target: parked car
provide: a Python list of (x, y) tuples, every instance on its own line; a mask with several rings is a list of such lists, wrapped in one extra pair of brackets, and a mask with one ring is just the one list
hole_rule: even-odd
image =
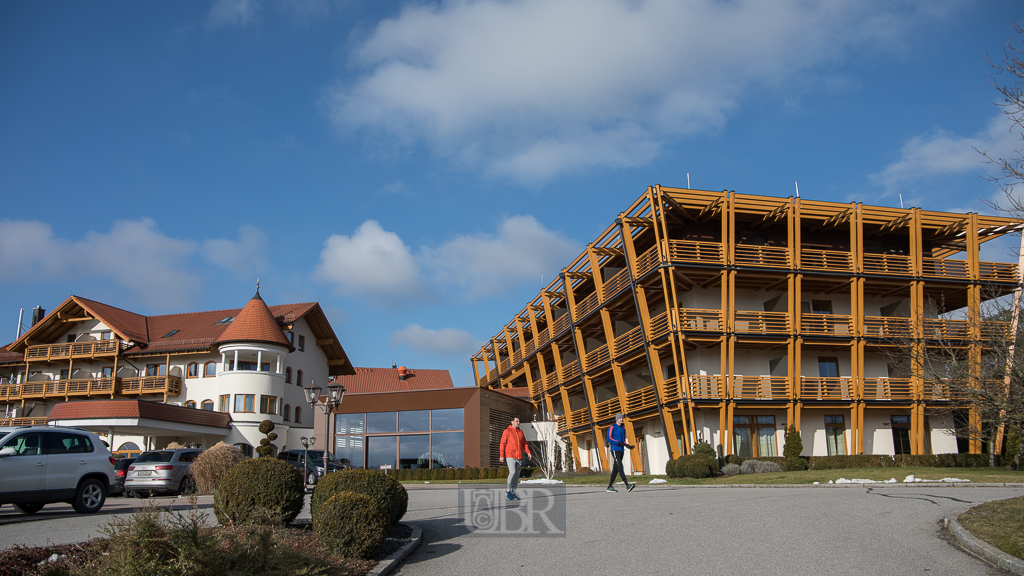
[[(315, 485), (318, 479), (324, 475), (323, 458), (324, 454), (322, 450), (308, 450), (309, 460), (308, 466), (304, 465), (304, 455), (306, 451), (302, 450), (286, 450), (279, 453), (277, 457), (296, 467), (301, 472), (306, 474), (306, 484)], [(332, 454), (328, 452), (328, 460), (327, 473), (344, 469), (348, 467), (340, 461)]]
[(149, 451), (142, 454), (129, 466), (124, 482), (124, 491), (133, 493), (140, 498), (147, 498), (153, 494), (189, 494), (195, 492), (196, 486), (194, 478), (189, 474), (189, 468), (194, 459), (204, 450), (198, 449), (169, 449), (167, 450)]
[(115, 474), (114, 481), (110, 495), (115, 496), (123, 494), (129, 497), (134, 496), (134, 493), (129, 491), (127, 493), (124, 489), (124, 485), (127, 474), (128, 468), (136, 459), (134, 458), (121, 458), (115, 460)]
[(96, 434), (79, 428), (36, 426), (23, 426), (6, 433), (0, 439), (0, 504), (13, 504), (15, 509), (26, 514), (36, 513), (48, 503), (69, 502), (78, 513), (94, 513), (102, 508), (115, 476), (114, 459)]

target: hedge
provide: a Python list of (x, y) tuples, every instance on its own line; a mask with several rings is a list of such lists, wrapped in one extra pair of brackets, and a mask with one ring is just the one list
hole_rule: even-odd
[[(989, 457), (985, 454), (939, 454), (935, 455), (847, 455), (799, 457), (806, 462), (808, 470), (822, 470), (858, 468), (929, 467), (989, 467)], [(756, 457), (758, 461), (773, 462), (778, 464), (788, 471), (797, 469), (795, 462), (789, 461), (784, 457)], [(731, 454), (726, 457), (726, 463), (739, 465), (752, 458), (744, 458)]]
[[(387, 475), (400, 481), (431, 481), (493, 479), (507, 478), (509, 468), (505, 467), (479, 468), (471, 467), (465, 468), (399, 469), (386, 470)], [(537, 468), (533, 467), (523, 467), (520, 472), (520, 478), (530, 478)]]

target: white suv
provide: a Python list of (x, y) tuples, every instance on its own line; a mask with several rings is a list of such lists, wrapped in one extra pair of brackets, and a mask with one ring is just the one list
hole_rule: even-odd
[(114, 479), (114, 459), (96, 434), (79, 428), (36, 426), (25, 426), (6, 433), (0, 433), (0, 505), (10, 503), (20, 512), (30, 514), (37, 512), (47, 503), (69, 502), (78, 513), (94, 513), (101, 509)]

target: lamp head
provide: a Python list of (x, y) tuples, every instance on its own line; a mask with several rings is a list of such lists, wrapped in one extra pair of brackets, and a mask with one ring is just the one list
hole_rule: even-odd
[(319, 398), (321, 391), (320, 387), (311, 382), (310, 386), (303, 389), (306, 397), (307, 402), (312, 406), (315, 406)]
[(332, 380), (330, 384), (327, 386), (328, 396), (331, 402), (337, 405), (340, 405), (343, 399), (345, 392), (345, 388), (341, 385)]

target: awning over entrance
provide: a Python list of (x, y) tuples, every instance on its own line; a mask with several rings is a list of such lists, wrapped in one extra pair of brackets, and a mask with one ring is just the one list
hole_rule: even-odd
[(48, 425), (75, 426), (102, 433), (112, 433), (119, 436), (129, 435), (138, 436), (172, 436), (197, 435), (226, 436), (230, 430), (231, 418), (229, 414), (141, 400), (105, 400), (69, 402), (56, 405), (47, 417)]

